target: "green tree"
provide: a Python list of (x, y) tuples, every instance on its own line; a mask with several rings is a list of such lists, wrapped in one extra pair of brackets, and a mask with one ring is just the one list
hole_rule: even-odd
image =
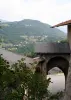
[[(25, 64), (22, 66), (22, 64), (21, 64), (19, 69), (19, 66), (20, 62), (19, 64), (17, 63), (12, 66), (13, 67), (14, 65), (15, 68), (10, 68), (12, 67), (8, 65), (10, 64), (0, 56), (0, 100), (22, 100), (23, 96), (24, 96), (26, 84), (24, 83), (28, 80), (26, 78), (27, 76), (25, 75), (26, 71), (27, 71), (27, 75), (29, 74), (29, 70), (26, 68), (25, 70), (25, 67), (24, 68), (23, 67)], [(23, 73), (23, 70), (24, 70), (25, 73)]]
[[(21, 61), (19, 61), (11, 66), (9, 64), (9, 62), (8, 62), (1, 57), (1, 54), (0, 56), (0, 100), (22, 100), (25, 95), (26, 95), (28, 100), (41, 100), (46, 97), (49, 92), (47, 88), (48, 88), (49, 83), (49, 79), (47, 80), (43, 74), (39, 73), (34, 73), (30, 70), (29, 66), (28, 68), (24, 62), (24, 59), (21, 59)], [(27, 94), (25, 94), (25, 90), (27, 90)]]
[(61, 39), (60, 43), (68, 43), (68, 40), (66, 39), (62, 40)]
[(42, 99), (47, 97), (47, 95), (49, 95), (48, 87), (49, 85), (50, 79), (47, 80), (43, 74), (39, 73), (34, 73), (31, 78), (31, 79), (28, 84), (28, 96), (29, 100), (42, 100)]

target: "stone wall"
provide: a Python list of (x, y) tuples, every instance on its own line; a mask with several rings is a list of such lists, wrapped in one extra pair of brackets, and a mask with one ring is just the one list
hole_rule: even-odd
[(65, 93), (64, 100), (71, 100), (71, 56), (70, 58), (69, 67), (67, 79), (66, 84), (66, 89)]

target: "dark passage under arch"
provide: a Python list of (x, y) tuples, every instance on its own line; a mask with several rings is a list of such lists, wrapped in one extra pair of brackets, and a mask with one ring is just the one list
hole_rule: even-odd
[(63, 57), (57, 56), (52, 58), (48, 61), (48, 62), (46, 66), (46, 71), (48, 75), (48, 71), (55, 67), (59, 67), (57, 68), (61, 69), (65, 76), (65, 80), (67, 77), (69, 65), (69, 61)]

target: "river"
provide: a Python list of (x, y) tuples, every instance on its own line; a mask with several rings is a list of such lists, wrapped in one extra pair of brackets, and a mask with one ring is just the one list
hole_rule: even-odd
[(0, 54), (3, 54), (3, 58), (10, 62), (10, 63), (14, 63), (21, 59), (21, 58), (25, 58), (25, 64), (26, 62), (28, 66), (30, 64), (28, 63), (33, 63), (33, 59), (28, 57), (17, 54), (11, 52), (3, 49), (0, 49)]
[[(48, 75), (48, 77), (50, 77), (52, 82), (54, 83), (50, 83), (49, 88), (49, 90), (53, 93), (64, 90), (65, 86), (65, 78), (63, 74), (60, 74), (56, 75)], [(0, 49), (0, 54), (3, 54), (3, 57), (11, 63), (15, 63), (16, 61), (22, 59), (20, 58), (25, 58), (25, 63), (26, 61), (27, 65), (30, 65), (28, 64), (33, 62), (33, 58), (32, 60), (31, 58), (20, 55), (13, 53), (9, 51), (3, 50), (5, 49)]]

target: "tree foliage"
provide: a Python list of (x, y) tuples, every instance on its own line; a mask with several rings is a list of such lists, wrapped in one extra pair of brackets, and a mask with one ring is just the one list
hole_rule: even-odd
[(61, 39), (60, 43), (68, 43), (68, 40), (66, 39), (62, 40)]
[[(49, 84), (50, 80), (49, 82), (50, 79), (47, 80), (43, 74), (39, 73), (34, 73), (29, 69), (31, 68), (28, 68), (24, 62), (24, 59), (21, 59), (21, 61), (19, 61), (11, 66), (10, 66), (9, 62), (8, 62), (1, 57), (1, 54), (0, 56), (0, 100), (23, 100), (23, 98), (24, 98), (26, 94), (27, 99), (28, 100), (42, 100), (42, 98), (45, 98), (48, 93), (49, 93), (47, 88)], [(27, 93), (25, 94), (25, 91), (27, 91)]]

